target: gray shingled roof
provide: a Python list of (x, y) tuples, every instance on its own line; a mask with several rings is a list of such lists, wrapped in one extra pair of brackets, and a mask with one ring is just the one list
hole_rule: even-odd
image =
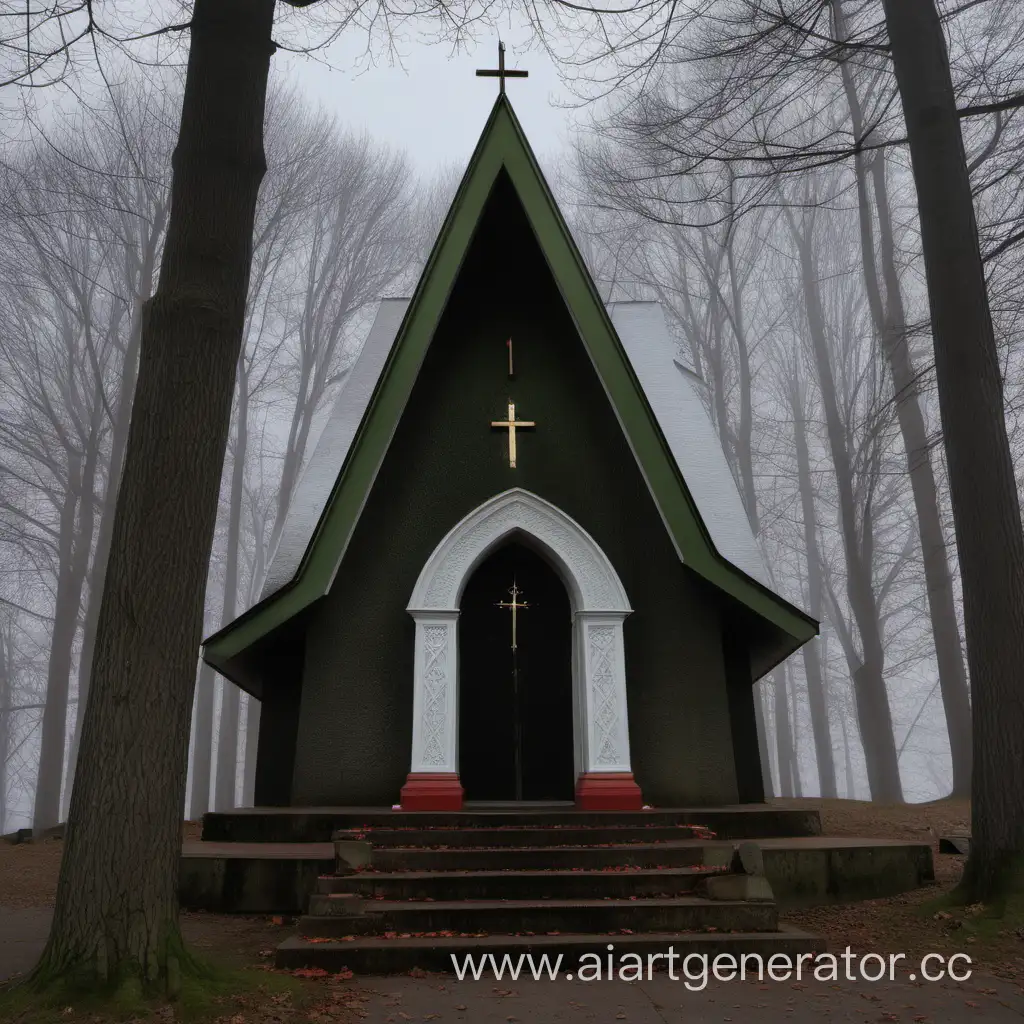
[[(769, 580), (759, 548), (751, 530), (738, 491), (720, 443), (700, 397), (701, 381), (678, 362), (676, 347), (668, 331), (661, 306), (655, 302), (621, 302), (608, 304), (609, 314), (718, 553), (737, 568), (767, 587)], [(364, 346), (343, 384), (334, 407), (297, 486), (260, 597), (266, 599), (291, 581), (298, 569), (342, 467), (405, 314), (409, 299), (382, 299)]]

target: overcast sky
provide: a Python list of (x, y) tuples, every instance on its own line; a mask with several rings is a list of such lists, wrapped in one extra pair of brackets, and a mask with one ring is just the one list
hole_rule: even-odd
[[(357, 61), (361, 40), (334, 46), (324, 55), (307, 57), (279, 52), (274, 59), (275, 73), (299, 85), (307, 97), (335, 113), (345, 126), (367, 129), (375, 139), (406, 150), (419, 169), (428, 174), (453, 162), (463, 168), (471, 154), (498, 91), (497, 79), (476, 78), (476, 68), (497, 68), (497, 33), (489, 38), (482, 35), (475, 49), (455, 54), (444, 44), (410, 43), (403, 47), (402, 67), (381, 61), (374, 67)], [(576, 112), (558, 107), (570, 97), (549, 57), (540, 49), (526, 50), (521, 43), (525, 33), (507, 32), (501, 33), (506, 45), (506, 67), (529, 70), (529, 78), (509, 81), (507, 91), (535, 152), (545, 163), (567, 145)]]

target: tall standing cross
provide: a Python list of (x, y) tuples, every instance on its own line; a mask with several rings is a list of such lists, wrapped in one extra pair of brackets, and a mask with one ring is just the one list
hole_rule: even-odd
[(520, 421), (516, 419), (514, 402), (508, 401), (508, 417), (506, 421), (491, 421), (491, 428), (508, 429), (509, 459), (509, 468), (516, 468), (516, 428), (534, 428), (537, 424), (533, 421)]
[(500, 95), (505, 95), (505, 82), (506, 78), (523, 78), (528, 77), (528, 72), (521, 70), (507, 70), (504, 63), (505, 49), (504, 43), (499, 41), (498, 51), (499, 55), (499, 65), (498, 69), (476, 70), (476, 76), (481, 77), (499, 77), (499, 91)]
[(496, 607), (504, 609), (510, 609), (512, 618), (512, 639), (511, 648), (513, 652), (517, 649), (517, 610), (521, 608), (524, 609), (530, 607), (528, 602), (519, 602), (518, 598), (522, 593), (519, 589), (514, 578), (513, 585), (508, 592), (513, 600), (509, 601), (496, 602)]

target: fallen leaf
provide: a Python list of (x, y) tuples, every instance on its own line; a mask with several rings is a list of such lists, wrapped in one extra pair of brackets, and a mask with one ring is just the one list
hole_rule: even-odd
[(303, 978), (323, 978), (327, 976), (328, 972), (321, 968), (299, 968), (291, 972), (293, 976)]

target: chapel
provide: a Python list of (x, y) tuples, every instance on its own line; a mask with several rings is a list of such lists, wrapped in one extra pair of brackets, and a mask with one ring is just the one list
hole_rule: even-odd
[(384, 298), (293, 496), (259, 602), (203, 643), (204, 660), (261, 702), (254, 803), (260, 806), (391, 807), (429, 811), (498, 804), (574, 804), (583, 811), (760, 803), (764, 798), (753, 684), (817, 633), (817, 623), (774, 590), (704, 401), (702, 381), (682, 362), (661, 308), (654, 302), (603, 303), (502, 88), (412, 298)]

